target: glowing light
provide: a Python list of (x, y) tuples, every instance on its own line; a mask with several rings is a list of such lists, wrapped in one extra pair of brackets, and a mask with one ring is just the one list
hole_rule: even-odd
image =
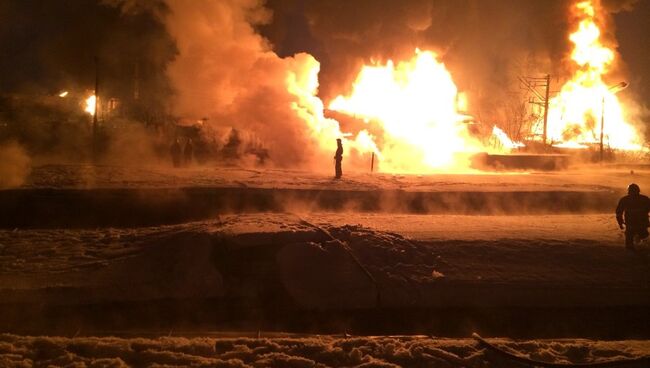
[(324, 106), (317, 94), (319, 84), (318, 75), (320, 68), (319, 62), (310, 55), (301, 53), (288, 60), (290, 65), (285, 81), (288, 92), (296, 97), (296, 101), (291, 104), (292, 109), (308, 126), (312, 137), (318, 144), (322, 152), (329, 154), (336, 139), (341, 138), (345, 146), (344, 156), (349, 156), (351, 151), (361, 154), (375, 152), (380, 158), (380, 153), (371, 134), (365, 130), (360, 130), (352, 140), (353, 134), (341, 131), (338, 121), (324, 116)]
[(459, 92), (457, 96), (456, 105), (457, 111), (466, 112), (468, 109), (469, 104), (468, 101), (467, 95), (463, 92)]
[(505, 132), (496, 126), (494, 126), (493, 129), (493, 134), (504, 148), (513, 149), (520, 148), (525, 146), (523, 143), (519, 142), (515, 142), (510, 139)]
[(349, 96), (337, 96), (329, 105), (329, 109), (350, 115), (367, 122), (372, 127), (371, 131), (380, 131), (381, 171), (422, 173), (441, 169), (450, 170), (465, 170), (469, 164), (468, 158), (473, 153), (483, 151), (482, 145), (469, 135), (465, 121), (468, 117), (458, 112), (458, 108), (467, 109), (467, 99), (463, 96), (459, 96), (457, 88), (444, 64), (437, 60), (437, 55), (433, 52), (416, 50), (413, 59), (395, 64), (390, 60), (383, 64), (367, 65), (362, 68), (353, 85), (352, 92)]
[[(601, 43), (601, 32), (597, 22), (597, 14), (602, 11), (600, 2), (588, 0), (576, 3), (573, 10), (579, 21), (574, 32), (568, 37), (573, 44), (572, 58), (574, 71), (571, 79), (564, 83), (558, 95), (549, 101), (549, 107), (547, 133), (549, 139), (557, 147), (587, 147), (584, 143), (599, 143), (601, 120), (604, 116), (604, 135), (606, 144), (613, 148), (631, 150), (641, 149), (637, 132), (627, 120), (625, 108), (616, 95), (617, 89), (624, 88), (627, 83), (621, 83), (610, 89), (603, 79), (615, 61), (615, 53)], [(538, 124), (537, 134), (542, 135), (542, 125)]]
[(84, 111), (90, 114), (90, 115), (94, 115), (96, 110), (96, 96), (94, 95), (90, 95), (85, 101), (85, 106)]
[(58, 96), (62, 98), (65, 98), (69, 93), (68, 91), (64, 91), (58, 94)]
[(589, 147), (589, 146), (575, 142), (561, 142), (563, 143), (553, 144), (553, 147), (559, 148), (572, 149), (584, 149)]

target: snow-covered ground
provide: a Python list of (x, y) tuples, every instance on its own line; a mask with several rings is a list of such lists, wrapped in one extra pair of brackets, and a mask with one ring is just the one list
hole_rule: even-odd
[(413, 239), (438, 241), (451, 240), (463, 240), (490, 241), (510, 239), (537, 241), (541, 240), (563, 242), (573, 241), (579, 243), (621, 247), (623, 243), (623, 232), (618, 228), (612, 208), (612, 213), (602, 214), (543, 215), (520, 216), (500, 215), (471, 216), (450, 214), (446, 215), (382, 214), (372, 213), (336, 213), (328, 212), (301, 214), (302, 217), (315, 224), (341, 226), (349, 224), (357, 224), (377, 230), (398, 233)]
[(396, 214), (452, 214), (493, 215), (610, 213), (629, 182), (635, 181), (643, 188), (650, 188), (650, 176), (647, 171), (610, 168), (539, 173), (454, 175), (441, 174), (424, 176), (350, 173), (338, 181), (325, 174), (280, 170), (255, 170), (236, 168), (216, 168), (200, 167), (176, 170), (162, 167), (139, 168), (102, 166), (52, 165), (34, 168), (29, 178), (21, 188), (0, 191), (0, 205), (7, 210), (0, 213), (0, 227), (9, 228), (140, 226), (149, 226), (211, 219), (220, 214), (260, 212), (312, 212), (335, 211)]
[(91, 304), (155, 302), (159, 300), (211, 299), (221, 306), (228, 303), (257, 308), (276, 307), (302, 311), (452, 308), (618, 308), (647, 309), (649, 304), (647, 244), (640, 245), (638, 253), (625, 252), (611, 215), (552, 216), (402, 216), (333, 213), (289, 214), (266, 214), (223, 215), (219, 220), (147, 228), (108, 229), (0, 230), (0, 306), (32, 305), (75, 306)]
[[(199, 222), (180, 225), (131, 229), (57, 230), (0, 230), (0, 293), (4, 294), (4, 301), (36, 298), (32, 293), (57, 302), (67, 302), (73, 289), (81, 289), (75, 303), (119, 300), (194, 297), (215, 297), (223, 294), (223, 270), (218, 269), (220, 261), (211, 259), (215, 253), (259, 252), (263, 249), (275, 249), (261, 262), (278, 264), (285, 288), (296, 293), (293, 297), (304, 306), (323, 307), (331, 303), (348, 308), (359, 306), (374, 306), (376, 287), (382, 289), (384, 305), (407, 306), (439, 305), (443, 287), (468, 283), (474, 286), (508, 285), (531, 288), (550, 288), (542, 298), (568, 290), (581, 293), (582, 300), (547, 299), (545, 303), (551, 305), (601, 303), (625, 303), (624, 294), (631, 302), (643, 304), (647, 287), (647, 266), (644, 257), (649, 245), (641, 244), (637, 253), (623, 251), (621, 234), (610, 215), (510, 216), (374, 215), (364, 214), (313, 213), (304, 215), (286, 214), (255, 214), (222, 216), (219, 221)], [(349, 301), (336, 294), (336, 287), (326, 293), (323, 288), (332, 287), (335, 280), (341, 284), (338, 293), (357, 284), (367, 293), (350, 292)], [(516, 290), (510, 290), (511, 296), (500, 302), (534, 305), (544, 302), (539, 298), (515, 300)], [(245, 260), (232, 258), (231, 262), (241, 262), (235, 267), (247, 268)], [(622, 294), (614, 300), (605, 291)], [(367, 277), (363, 268), (369, 270), (376, 282)], [(60, 295), (51, 292), (54, 287), (65, 291)]]
[[(34, 337), (5, 334), (0, 336), (0, 364), (4, 367), (58, 366), (75, 367), (124, 367), (128, 366), (205, 367), (386, 367), (520, 367), (515, 363), (480, 346), (476, 341), (467, 339), (445, 339), (423, 336), (393, 336), (368, 337), (265, 335), (252, 337), (169, 337), (147, 338), (91, 337)], [(650, 353), (650, 341), (533, 340), (527, 341), (516, 341), (504, 339), (490, 339), (489, 341), (520, 356), (551, 363), (590, 363), (643, 357)]]
[(23, 186), (25, 188), (136, 188), (151, 187), (158, 188), (167, 187), (233, 187), (321, 189), (354, 190), (400, 189), (410, 191), (465, 191), (470, 190), (493, 191), (561, 191), (574, 190), (587, 191), (610, 190), (624, 191), (630, 182), (637, 182), (642, 188), (646, 187), (650, 189), (650, 168), (630, 169), (612, 166), (600, 167), (593, 167), (551, 172), (515, 172), (511, 173), (495, 172), (477, 172), (469, 174), (402, 175), (396, 174), (345, 172), (342, 180), (333, 180), (333, 175), (328, 172), (311, 172), (286, 169), (250, 169), (235, 167), (197, 167), (177, 169), (166, 167), (143, 167), (72, 165), (44, 165), (32, 169)]
[[(0, 191), (0, 200), (8, 210), (0, 214), (4, 229), (0, 229), (0, 332), (65, 333), (118, 330), (137, 333), (151, 327), (151, 319), (160, 321), (159, 327), (218, 328), (226, 321), (254, 316), (252, 325), (269, 326), (268, 320), (281, 316), (274, 328), (314, 332), (355, 332), (353, 320), (361, 317), (363, 329), (381, 332), (384, 323), (390, 333), (451, 331), (457, 337), (474, 331), (535, 337), (540, 330), (543, 336), (613, 336), (617, 339), (648, 337), (650, 319), (649, 244), (640, 244), (637, 252), (625, 252), (613, 214), (616, 200), (632, 180), (650, 192), (650, 172), (613, 167), (540, 173), (477, 174), (421, 176), (349, 173), (339, 182), (324, 174), (271, 169), (199, 168), (180, 169), (51, 165), (34, 168), (22, 188)], [(40, 363), (131, 364), (266, 366), (286, 360), (286, 366), (356, 366), (419, 366), (428, 364), (481, 366), (486, 353), (472, 341), (414, 337), (269, 339), (163, 338), (150, 340), (137, 338), (54, 338), (1, 335), (0, 359)], [(589, 362), (602, 358), (648, 354), (647, 341), (598, 343), (586, 340), (538, 341), (501, 341), (519, 352), (554, 362)], [(343, 316), (323, 331), (305, 323), (311, 314)], [(284, 345), (306, 346), (314, 345), (304, 354)], [(350, 201), (339, 207), (333, 201)], [(330, 357), (333, 348), (341, 358)], [(468, 323), (464, 313), (473, 314)]]

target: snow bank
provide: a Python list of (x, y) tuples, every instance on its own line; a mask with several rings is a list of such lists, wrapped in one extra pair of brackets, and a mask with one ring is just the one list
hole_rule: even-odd
[[(185, 338), (181, 337), (137, 338), (99, 337), (64, 337), (24, 336), (1, 334), (0, 339), (0, 365), (10, 367), (33, 366), (60, 366), (93, 367), (161, 366), (236, 367), (383, 367), (512, 367), (519, 366), (485, 350), (469, 339), (440, 339), (423, 336), (347, 337), (325, 336), (239, 338), (209, 337)], [(650, 354), (650, 341), (541, 340), (517, 341), (502, 339), (491, 339), (493, 343), (526, 356), (547, 362), (558, 363), (585, 363), (600, 362), (620, 358), (634, 358)]]
[[(456, 322), (473, 313), (474, 320), (508, 321), (535, 310), (539, 324), (576, 315), (575, 323), (558, 326), (563, 336), (581, 326), (582, 321), (595, 317), (603, 323), (587, 325), (619, 335), (636, 334), (640, 326), (634, 319), (648, 309), (647, 265), (641, 256), (626, 252), (610, 240), (572, 239), (571, 226), (555, 229), (555, 238), (495, 238), (492, 233), (480, 238), (480, 229), (505, 227), (498, 218), (482, 217), (483, 226), (468, 227), (466, 236), (424, 240), (411, 239), (390, 231), (384, 224), (383, 232), (366, 225), (337, 225), (330, 214), (319, 219), (315, 213), (305, 217), (290, 214), (225, 215), (218, 220), (148, 228), (77, 230), (0, 230), (0, 326), (8, 326), (17, 320), (28, 320), (22, 325), (37, 328), (66, 324), (66, 318), (80, 318), (79, 326), (94, 326), (96, 315), (105, 315), (103, 328), (110, 328), (114, 320), (121, 326), (156, 318), (169, 326), (181, 321), (220, 323), (239, 319), (251, 321), (257, 318), (291, 324), (292, 312), (309, 319), (309, 313), (324, 313), (329, 318), (343, 311), (364, 322), (363, 328), (400, 328), (421, 331), (436, 325), (428, 322), (455, 314)], [(455, 331), (467, 332), (469, 325), (458, 325)], [(55, 313), (58, 317), (49, 321), (46, 313)], [(460, 222), (476, 217), (456, 217)]]
[[(456, 217), (456, 221), (481, 221), (482, 225), (467, 225), (464, 236), (422, 241), (407, 238), (382, 225), (383, 231), (372, 228), (372, 220), (365, 225), (337, 225), (332, 215), (308, 215), (309, 222), (296, 215), (259, 214), (226, 216), (217, 221), (149, 228), (81, 230), (30, 230), (0, 231), (0, 289), (5, 303), (43, 301), (59, 304), (73, 300), (77, 304), (145, 300), (195, 298), (249, 298), (267, 290), (276, 290), (300, 308), (345, 309), (384, 307), (501, 306), (592, 306), (646, 305), (646, 266), (642, 258), (626, 253), (611, 240), (571, 239), (573, 225), (568, 224), (564, 236), (558, 222), (549, 238), (495, 238), (492, 232), (479, 237), (484, 228), (498, 229), (511, 225), (493, 217)], [(536, 217), (526, 219), (534, 226)], [(439, 227), (452, 226), (444, 221)]]
[(340, 190), (332, 188), (315, 189), (257, 188), (233, 188), (205, 188), (119, 189), (32, 189), (0, 190), (0, 206), (5, 210), (0, 213), (0, 228), (107, 227), (122, 227), (151, 226), (209, 219), (226, 214), (272, 212), (276, 213), (333, 211), (350, 213), (453, 214), (488, 215), (503, 214), (514, 215), (533, 214), (588, 213), (610, 213), (618, 200), (618, 195), (611, 191), (571, 191), (567, 190), (551, 191), (540, 190), (528, 191), (503, 190), (484, 191), (480, 190), (415, 192), (396, 190)]
[(371, 213), (504, 215), (578, 213), (610, 213), (629, 183), (635, 181), (643, 188), (650, 187), (650, 177), (645, 170), (634, 172), (613, 168), (588, 171), (570, 171), (559, 173), (512, 173), (481, 175), (401, 175), (349, 173), (341, 180), (333, 180), (328, 175), (287, 170), (255, 170), (239, 168), (216, 168), (202, 167), (175, 170), (163, 167), (123, 167), (115, 166), (50, 165), (35, 167), (21, 189), (0, 190), (0, 224), (1, 228), (29, 227), (34, 228), (70, 227), (147, 226), (211, 219), (218, 215), (237, 213), (282, 212), (315, 212), (326, 211)]
[(74, 188), (78, 189), (103, 188), (184, 188), (221, 187), (283, 189), (324, 189), (349, 191), (400, 190), (416, 192), (448, 191), (452, 192), (475, 191), (595, 191), (612, 190), (623, 192), (630, 182), (637, 182), (643, 190), (650, 187), (649, 167), (631, 169), (623, 167), (599, 166), (589, 169), (572, 170), (553, 173), (541, 172), (452, 174), (434, 173), (423, 175), (409, 175), (374, 173), (345, 172), (342, 180), (333, 180), (333, 171), (321, 172), (310, 172), (285, 169), (276, 169), (229, 167), (200, 167), (181, 169), (174, 169), (170, 167), (101, 166), (81, 165), (48, 165), (34, 167), (22, 188)]

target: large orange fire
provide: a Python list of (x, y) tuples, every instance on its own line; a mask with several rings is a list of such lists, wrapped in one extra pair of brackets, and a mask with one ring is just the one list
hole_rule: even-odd
[(329, 109), (350, 115), (364, 120), (367, 124), (376, 124), (381, 132), (381, 170), (391, 172), (430, 172), (437, 169), (454, 170), (467, 168), (469, 155), (484, 150), (482, 144), (469, 135), (467, 128), (468, 116), (461, 113), (459, 108), (464, 108), (467, 102), (458, 91), (449, 72), (433, 52), (416, 50), (416, 54), (411, 60), (400, 62), (396, 65), (390, 60), (384, 64), (367, 65), (363, 67), (354, 83), (351, 95), (336, 97), (329, 105)]
[[(340, 138), (345, 140), (345, 146), (362, 154), (375, 152), (381, 158), (381, 154), (372, 137), (366, 130), (359, 131), (354, 140), (350, 139), (352, 134), (341, 132), (338, 121), (325, 117), (323, 101), (317, 96), (319, 84), (318, 75), (320, 68), (318, 61), (309, 54), (302, 53), (295, 56), (290, 61), (290, 65), (285, 82), (288, 92), (295, 96), (297, 101), (293, 103), (291, 107), (296, 114), (307, 123), (313, 139), (318, 143), (320, 149), (324, 152), (330, 152), (335, 139)], [(349, 151), (345, 150), (345, 155), (349, 156)]]
[[(497, 147), (486, 147), (468, 132), (467, 123), (472, 119), (460, 111), (467, 111), (467, 99), (458, 90), (449, 72), (434, 52), (417, 50), (413, 59), (396, 63), (389, 61), (384, 64), (365, 65), (358, 75), (349, 96), (338, 96), (329, 105), (329, 109), (361, 119), (381, 133), (376, 140), (364, 130), (355, 141), (356, 149), (376, 151), (380, 156), (382, 171), (426, 173), (442, 169), (446, 171), (467, 170), (469, 157), (477, 152), (500, 150), (506, 152), (524, 147), (523, 142), (514, 142), (498, 127), (494, 126), (492, 131)], [(573, 5), (576, 21), (575, 31), (568, 37), (574, 46), (571, 55), (573, 74), (564, 84), (559, 93), (549, 101), (547, 140), (552, 146), (568, 148), (585, 148), (602, 140), (607, 147), (629, 150), (641, 150), (638, 133), (628, 120), (624, 107), (615, 94), (628, 85), (622, 82), (612, 85), (604, 80), (615, 61), (615, 52), (602, 43), (599, 25), (601, 6), (599, 0), (583, 0)], [(533, 127), (532, 135), (542, 138), (543, 126), (541, 122)], [(330, 143), (332, 137), (330, 133), (324, 136)]]
[[(581, 148), (590, 143), (600, 143), (602, 130), (605, 145), (616, 149), (636, 150), (640, 148), (637, 132), (627, 119), (626, 112), (616, 93), (628, 84), (624, 82), (614, 83), (607, 82), (603, 79), (610, 72), (615, 60), (615, 52), (601, 43), (601, 32), (599, 26), (600, 16), (602, 9), (599, 0), (588, 0), (578, 2), (571, 8), (578, 20), (575, 31), (568, 37), (574, 46), (570, 56), (573, 63), (574, 72), (570, 80), (564, 83), (559, 93), (549, 101), (549, 107), (547, 131), (547, 138), (554, 146)], [(541, 136), (543, 128), (542, 124), (537, 124), (536, 133)]]

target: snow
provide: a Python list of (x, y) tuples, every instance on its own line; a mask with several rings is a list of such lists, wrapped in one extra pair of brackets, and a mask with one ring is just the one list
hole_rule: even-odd
[[(129, 366), (166, 367), (192, 366), (197, 367), (436, 367), (516, 367), (520, 366), (481, 348), (473, 339), (447, 339), (424, 336), (387, 336), (345, 337), (329, 335), (305, 336), (274, 334), (257, 337), (164, 337), (153, 338), (97, 337), (37, 337), (2, 334), (0, 338), (0, 365), (8, 367), (52, 366), (83, 367), (125, 367)], [(534, 340), (517, 341), (505, 339), (489, 339), (492, 343), (525, 356), (552, 363), (588, 363), (645, 356), (650, 353), (650, 341)]]
[[(427, 331), (431, 324), (414, 325), (418, 318), (437, 318), (439, 330), (465, 334), (483, 328), (526, 335), (527, 341), (500, 339), (491, 341), (535, 359), (553, 362), (588, 362), (649, 354), (648, 341), (532, 340), (540, 330), (544, 336), (615, 336), (619, 339), (646, 337), (647, 310), (650, 306), (648, 277), (650, 246), (646, 241), (634, 253), (623, 250), (623, 236), (612, 215), (616, 200), (631, 180), (650, 189), (650, 172), (638, 168), (634, 174), (620, 167), (598, 167), (541, 173), (403, 175), (348, 173), (338, 182), (326, 174), (287, 170), (197, 167), (186, 169), (51, 165), (34, 168), (21, 188), (0, 191), (0, 202), (9, 210), (0, 215), (0, 331), (39, 334), (125, 329), (125, 333), (165, 335), (137, 318), (160, 320), (160, 326), (185, 326), (201, 337), (60, 337), (0, 335), (0, 366), (64, 365), (79, 366), (374, 366), (508, 366), (469, 340), (436, 339), (420, 336), (381, 337), (301, 336), (271, 336), (260, 338), (212, 336), (205, 329), (236, 325), (236, 318), (253, 318), (240, 322), (248, 327), (282, 313), (289, 314), (273, 328), (315, 332), (310, 325), (287, 324), (293, 313), (323, 313), (329, 316), (343, 315), (341, 331), (351, 325), (344, 320), (367, 312), (405, 314), (398, 319), (379, 322), (398, 332)], [(463, 311), (479, 311), (483, 317), (466, 322)], [(96, 323), (106, 311), (113, 311), (105, 323)], [(142, 313), (121, 314), (136, 306)], [(21, 226), (8, 226), (17, 217)], [(548, 331), (538, 328), (548, 322)], [(505, 322), (506, 327), (489, 326)]]
[(34, 167), (21, 188), (167, 188), (190, 187), (233, 187), (302, 189), (365, 190), (400, 190), (424, 192), (437, 191), (592, 191), (614, 190), (622, 192), (630, 182), (636, 182), (643, 188), (650, 188), (650, 170), (644, 169), (629, 170), (612, 166), (579, 168), (554, 172), (526, 172), (504, 173), (479, 172), (464, 174), (433, 173), (428, 175), (411, 175), (376, 173), (345, 172), (342, 180), (335, 180), (330, 172), (312, 172), (284, 169), (225, 167), (198, 167), (179, 169), (156, 166), (144, 167), (72, 165), (46, 165)]
[(266, 270), (267, 274), (244, 275), (251, 278), (272, 276), (279, 279), (293, 301), (305, 308), (349, 308), (374, 307), (380, 291), (382, 306), (402, 307), (415, 305), (419, 307), (473, 305), (527, 306), (647, 305), (647, 265), (640, 254), (647, 253), (649, 245), (641, 244), (639, 254), (623, 251), (620, 233), (612, 223), (611, 215), (553, 216), (468, 216), (404, 215), (400, 216), (328, 213), (299, 215), (266, 213), (221, 216), (219, 220), (158, 227), (117, 229), (0, 230), (0, 294), (4, 302), (47, 301), (53, 303), (79, 303), (189, 297), (218, 298), (224, 295), (224, 273), (254, 267)]

